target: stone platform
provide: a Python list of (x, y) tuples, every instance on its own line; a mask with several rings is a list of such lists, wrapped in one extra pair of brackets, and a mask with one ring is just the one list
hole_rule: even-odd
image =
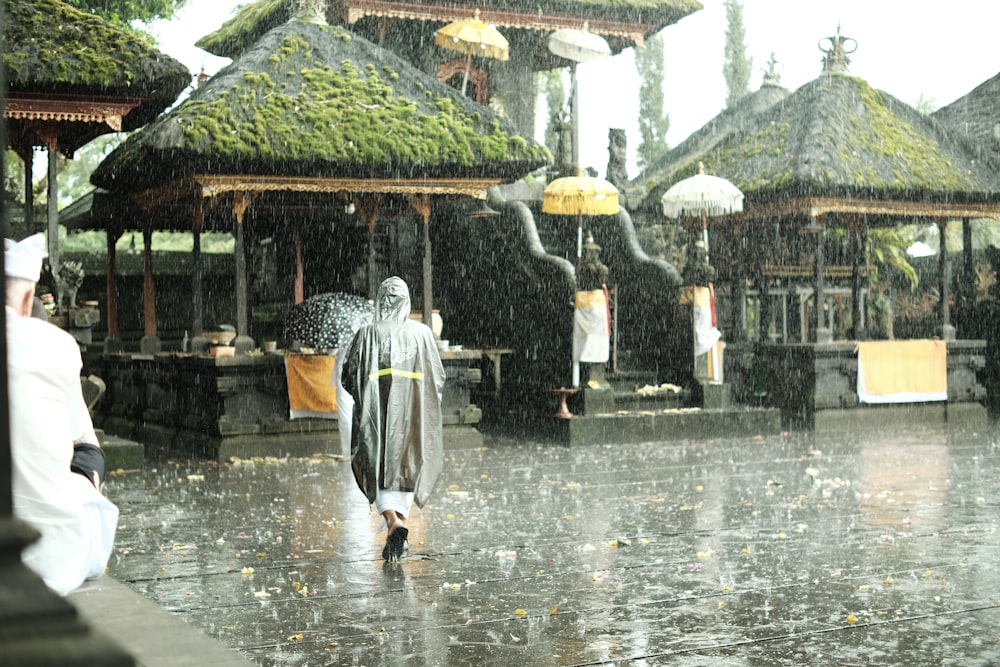
[(724, 409), (679, 408), (675, 409), (628, 411), (615, 414), (575, 415), (570, 418), (552, 417), (506, 421), (489, 428), (487, 433), (492, 436), (515, 438), (528, 438), (567, 446), (696, 440), (724, 437), (748, 437), (774, 435), (782, 433), (780, 410), (765, 408), (732, 407)]

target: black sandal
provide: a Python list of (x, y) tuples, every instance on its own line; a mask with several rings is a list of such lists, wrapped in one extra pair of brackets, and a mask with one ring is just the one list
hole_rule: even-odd
[(400, 526), (393, 530), (388, 536), (382, 554), (383, 559), (390, 562), (398, 562), (403, 553), (405, 543), (408, 536), (408, 528)]

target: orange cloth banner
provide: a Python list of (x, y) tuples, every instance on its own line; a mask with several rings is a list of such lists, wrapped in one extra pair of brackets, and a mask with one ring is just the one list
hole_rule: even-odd
[(314, 418), (337, 419), (336, 390), (333, 379), (336, 356), (286, 356), (285, 361), (290, 410), (290, 419), (301, 418)]
[(939, 340), (909, 340), (905, 341), (867, 341), (858, 343), (858, 396), (861, 403), (896, 403), (942, 401), (947, 400), (947, 342)]

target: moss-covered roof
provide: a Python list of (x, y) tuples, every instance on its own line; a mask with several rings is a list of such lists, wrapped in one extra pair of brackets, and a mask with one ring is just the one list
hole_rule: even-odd
[(762, 113), (746, 118), (743, 126), (700, 152), (679, 151), (668, 154), (655, 179), (647, 179), (644, 192), (632, 208), (651, 210), (660, 206), (660, 197), (674, 183), (696, 173), (696, 162), (703, 162), (707, 173), (723, 177), (737, 185), (752, 203), (806, 196), (957, 202), (976, 202), (997, 197), (998, 184), (992, 173), (960, 142), (937, 122), (860, 79), (840, 74), (822, 75)]
[(90, 178), (95, 185), (111, 190), (142, 190), (190, 174), (247, 174), (293, 176), (409, 179), (432, 178), (480, 178), (515, 179), (551, 161), (548, 150), (515, 132), (512, 126), (488, 109), (460, 95), (458, 91), (418, 71), (399, 58), (340, 27), (290, 21), (269, 32), (253, 48), (209, 80), (180, 105), (128, 139), (103, 162)]
[(191, 74), (184, 65), (152, 47), (141, 39), (114, 26), (97, 16), (85, 13), (57, 0), (2, 0), (4, 13), (3, 33), (4, 43), (3, 63), (6, 69), (8, 91), (66, 95), (144, 98), (140, 105), (124, 118), (123, 129), (130, 130), (145, 124), (170, 105), (191, 81)]
[(931, 116), (967, 141), (979, 159), (986, 162), (995, 171), (1000, 171), (1000, 139), (995, 132), (1000, 116), (1000, 73), (978, 86), (967, 94), (934, 112)]
[[(604, 20), (626, 23), (648, 23), (654, 27), (648, 33), (654, 33), (703, 8), (698, 0), (547, 0), (543, 3), (536, 0), (507, 0), (503, 4), (503, 12), (513, 14), (525, 14), (529, 16), (564, 16), (593, 21)], [(292, 16), (288, 0), (257, 0), (244, 6), (218, 30), (200, 39), (195, 45), (220, 57), (235, 57), (269, 30), (286, 21)], [(460, 9), (484, 8), (482, 0), (407, 0), (403, 5), (410, 9), (445, 5)], [(327, 17), (331, 23), (344, 22), (342, 2), (331, 2)], [(617, 51), (632, 44), (620, 40), (612, 40), (612, 48)]]
[(732, 106), (725, 109), (670, 151), (656, 163), (637, 176), (624, 190), (626, 203), (641, 203), (649, 190), (655, 188), (676, 170), (677, 164), (686, 164), (692, 161), (696, 164), (698, 157), (709, 151), (716, 145), (732, 135), (743, 131), (748, 120), (767, 111), (776, 104), (783, 102), (791, 94), (788, 89), (776, 84), (765, 84), (759, 89), (742, 97)]

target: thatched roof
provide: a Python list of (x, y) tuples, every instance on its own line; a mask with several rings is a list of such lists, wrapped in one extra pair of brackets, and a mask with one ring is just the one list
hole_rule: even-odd
[[(703, 8), (698, 0), (547, 0), (543, 3), (536, 0), (511, 0), (486, 7), (481, 0), (382, 0), (378, 3), (367, 0), (340, 0), (329, 4), (327, 19), (330, 24), (351, 24), (354, 31), (371, 37), (361, 25), (368, 17), (426, 21), (439, 24), (470, 17), (478, 10), (483, 20), (501, 27), (549, 32), (564, 27), (580, 28), (584, 20), (589, 22), (590, 30), (606, 37), (614, 53), (641, 43), (644, 38)], [(204, 37), (195, 44), (201, 48), (218, 56), (234, 58), (269, 30), (288, 20), (292, 14), (288, 0), (257, 0), (246, 5), (218, 30)]]
[(3, 64), (6, 70), (8, 99), (25, 94), (43, 94), (51, 96), (138, 98), (138, 106), (123, 118), (122, 130), (132, 130), (150, 121), (171, 104), (191, 81), (191, 74), (183, 64), (151, 47), (141, 39), (114, 26), (97, 16), (82, 12), (58, 0), (2, 0), (4, 12), (3, 34), (4, 40)]
[(489, 109), (461, 96), (456, 90), (414, 69), (407, 62), (340, 27), (315, 25), (294, 20), (272, 30), (239, 59), (219, 72), (181, 105), (131, 137), (101, 164), (90, 178), (95, 185), (112, 191), (148, 189), (191, 174), (276, 175), (287, 177), (348, 177), (356, 179), (488, 178), (512, 181), (549, 162), (548, 150), (523, 137)]
[(1000, 73), (981, 84), (964, 96), (930, 114), (933, 118), (966, 139), (979, 159), (986, 162), (994, 172), (1000, 170)]
[(751, 119), (765, 112), (775, 105), (783, 102), (790, 94), (789, 89), (774, 83), (765, 83), (761, 88), (740, 98), (734, 105), (725, 109), (696, 131), (638, 176), (624, 189), (626, 205), (641, 206), (648, 192), (655, 189), (674, 173), (678, 164), (687, 164), (708, 152), (715, 146), (733, 135), (744, 131)]
[(637, 208), (651, 209), (660, 205), (660, 197), (675, 182), (695, 174), (697, 161), (703, 161), (706, 172), (733, 181), (746, 195), (748, 204), (779, 201), (793, 197), (822, 196), (826, 198), (966, 203), (997, 200), (998, 184), (992, 173), (965, 146), (937, 122), (889, 95), (877, 90), (859, 78), (838, 74), (824, 74), (761, 114), (748, 118), (742, 128), (700, 153), (686, 152), (662, 167), (660, 180), (648, 187)]

